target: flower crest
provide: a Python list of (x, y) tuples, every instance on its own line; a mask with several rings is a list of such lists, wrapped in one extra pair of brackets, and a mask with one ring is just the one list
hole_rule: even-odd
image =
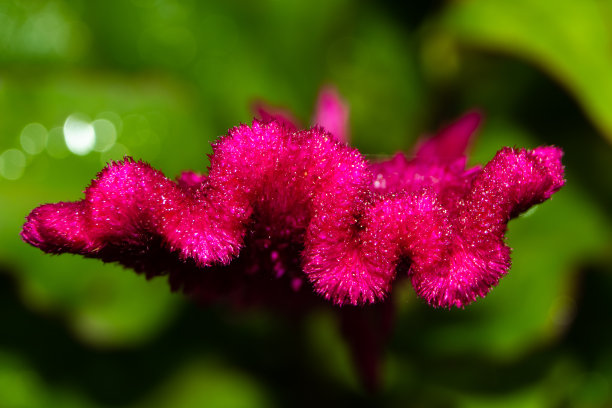
[(510, 249), (503, 241), (508, 221), (534, 205), (543, 202), (564, 185), (560, 148), (543, 146), (532, 150), (503, 147), (486, 166), (466, 169), (465, 150), (480, 121), (479, 113), (470, 113), (423, 143), (410, 160), (400, 153), (387, 161), (372, 163), (347, 143), (347, 110), (334, 91), (327, 90), (322, 94), (313, 129), (298, 130), (292, 119), (261, 108), (263, 120), (235, 127), (214, 143), (207, 176), (185, 171), (175, 182), (145, 163), (128, 158), (108, 164), (95, 178), (80, 201), (41, 205), (29, 214), (21, 235), (25, 241), (49, 253), (74, 253), (124, 265), (150, 277), (167, 273), (172, 286), (206, 299), (223, 297), (238, 301), (284, 299), (293, 296), (308, 296), (310, 285), (315, 292), (339, 305), (373, 303), (386, 297), (401, 264), (409, 263), (408, 275), (418, 295), (435, 307), (461, 307), (486, 294), (510, 268)]

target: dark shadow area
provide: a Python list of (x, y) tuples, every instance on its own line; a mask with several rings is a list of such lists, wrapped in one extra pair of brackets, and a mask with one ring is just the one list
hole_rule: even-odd
[(403, 26), (409, 29), (415, 29), (421, 25), (426, 19), (436, 14), (444, 6), (445, 2), (444, 0), (428, 0), (408, 1), (384, 0), (378, 4), (381, 8), (387, 12), (389, 16), (393, 18)]
[(18, 297), (15, 283), (4, 270), (0, 274), (0, 317), (6, 329), (0, 337), (0, 347), (26, 360), (49, 386), (67, 385), (82, 392), (94, 401), (104, 405), (120, 406), (135, 403), (155, 390), (171, 373), (198, 356), (215, 356), (235, 367), (250, 373), (273, 391), (279, 406), (311, 406), (324, 398), (326, 402), (336, 405), (351, 402), (351, 406), (366, 406), (373, 396), (356, 395), (321, 377), (319, 372), (313, 372), (305, 349), (302, 322), (279, 316), (265, 317), (263, 327), (254, 332), (248, 318), (218, 307), (200, 307), (190, 302), (166, 331), (152, 342), (130, 349), (105, 350), (93, 348), (75, 339), (62, 320), (54, 316), (38, 314), (27, 309)]

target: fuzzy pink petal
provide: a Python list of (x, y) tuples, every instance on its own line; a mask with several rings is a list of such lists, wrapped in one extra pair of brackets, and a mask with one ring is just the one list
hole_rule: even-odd
[(553, 147), (545, 147), (532, 150), (503, 148), (496, 155), (473, 180), (471, 188), (460, 202), (455, 217), (455, 232), (443, 261), (439, 263), (421, 264), (414, 263), (412, 270), (412, 282), (418, 294), (435, 306), (445, 307), (456, 306), (461, 307), (475, 300), (478, 296), (484, 297), (488, 292), (510, 268), (510, 249), (504, 244), (504, 236), (509, 220), (534, 205), (543, 202), (563, 186), (563, 167), (560, 161), (562, 154), (560, 149)]

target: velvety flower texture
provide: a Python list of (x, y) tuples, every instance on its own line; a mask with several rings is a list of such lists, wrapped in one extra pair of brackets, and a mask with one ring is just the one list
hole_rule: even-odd
[(503, 241), (508, 221), (534, 205), (545, 201), (564, 184), (560, 148), (543, 146), (532, 150), (503, 147), (486, 166), (466, 169), (465, 150), (480, 120), (479, 113), (469, 113), (419, 146), (412, 160), (400, 153), (387, 161), (372, 163), (347, 144), (347, 109), (332, 89), (321, 93), (313, 129), (298, 130), (294, 120), (284, 113), (259, 108), (263, 120), (254, 120), (251, 126), (239, 125), (213, 144), (208, 175), (184, 172), (175, 183), (145, 163), (131, 159), (109, 163), (89, 186), (82, 201), (42, 205), (31, 212), (22, 230), (22, 239), (48, 253), (75, 253), (109, 262), (117, 262), (150, 276), (168, 274), (171, 285), (204, 299), (226, 298), (233, 302), (288, 302), (315, 292), (339, 305), (373, 303), (386, 297), (400, 265), (410, 265), (407, 272), (417, 294), (435, 307), (461, 307), (486, 294), (510, 268), (510, 250)]

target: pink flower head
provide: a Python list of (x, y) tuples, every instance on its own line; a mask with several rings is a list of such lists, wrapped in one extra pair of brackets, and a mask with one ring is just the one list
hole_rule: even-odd
[(294, 120), (261, 110), (264, 121), (254, 120), (251, 126), (240, 125), (214, 143), (208, 174), (183, 173), (175, 183), (147, 164), (130, 158), (108, 164), (85, 191), (84, 200), (42, 205), (29, 213), (21, 235), (25, 241), (49, 253), (75, 253), (109, 262), (117, 262), (150, 276), (168, 274), (172, 286), (206, 299), (226, 298), (237, 302), (284, 302), (296, 297), (310, 297), (311, 290), (339, 305), (373, 303), (387, 296), (400, 264), (409, 264), (408, 275), (418, 295), (435, 307), (461, 307), (486, 294), (510, 268), (510, 250), (503, 241), (508, 221), (534, 205), (543, 202), (564, 185), (560, 148), (543, 146), (532, 150), (503, 147), (486, 166), (466, 169), (465, 150), (480, 120), (479, 113), (469, 113), (421, 145), (411, 160), (401, 154), (381, 163), (370, 163), (356, 150), (346, 145), (347, 110), (334, 92), (326, 89), (319, 101), (315, 123), (325, 126), (298, 131)]

